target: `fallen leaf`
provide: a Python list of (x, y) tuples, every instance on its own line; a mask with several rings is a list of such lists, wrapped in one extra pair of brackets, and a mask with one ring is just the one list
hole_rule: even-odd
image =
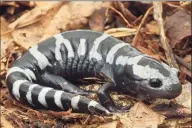
[(1, 57), (4, 57), (6, 53), (6, 51), (11, 42), (12, 38), (11, 34), (7, 33), (8, 34), (5, 34), (8, 30), (9, 32), (8, 23), (5, 18), (1, 17), (0, 16), (1, 30), (0, 29), (1, 36), (0, 34), (1, 38), (0, 41), (1, 39)]
[[(30, 11), (26, 13), (19, 18), (14, 22), (9, 25), (9, 28), (13, 30), (16, 28), (19, 28), (24, 27), (28, 25), (33, 24), (33, 23), (38, 21), (44, 16), (48, 13), (46, 12), (49, 11), (51, 9), (60, 2), (52, 2), (52, 4), (49, 2), (50, 3), (45, 6), (38, 6)], [(50, 6), (47, 6), (48, 5)]]
[(151, 109), (143, 103), (139, 102), (137, 103), (131, 108), (129, 113), (128, 114), (120, 115), (116, 115), (119, 117), (120, 121), (123, 125), (123, 127), (130, 128), (141, 128), (148, 127), (157, 128), (159, 124), (162, 124), (165, 118), (164, 116), (158, 114)]
[(49, 25), (45, 30), (44, 33), (45, 33), (41, 40), (41, 41), (55, 34), (65, 31), (75, 29), (79, 29), (83, 27), (88, 23), (88, 19), (87, 18), (97, 9), (99, 9), (109, 4), (108, 2), (103, 2), (105, 3), (98, 1), (100, 2), (95, 2), (91, 1), (87, 2), (79, 2), (75, 1), (77, 2), (69, 2), (69, 3), (62, 6), (58, 12), (53, 18), (53, 19)]
[(160, 56), (159, 55), (152, 52), (151, 50), (141, 46), (136, 46), (136, 48), (140, 50), (142, 52), (148, 55), (149, 55), (154, 58), (158, 60), (160, 60)]
[(115, 121), (111, 122), (99, 125), (97, 128), (117, 128), (118, 121)]
[(146, 24), (146, 27), (148, 31), (147, 33), (150, 34), (154, 34), (159, 35), (160, 34), (160, 30), (157, 23), (158, 22), (152, 21), (150, 23)]
[(176, 99), (177, 103), (178, 103), (186, 107), (191, 109), (192, 102), (191, 101), (191, 92), (192, 94), (191, 89), (191, 83), (187, 82), (189, 83), (187, 83), (183, 85), (182, 86), (182, 92)]
[(2, 114), (0, 118), (1, 118), (1, 128), (15, 128)]
[[(61, 2), (57, 2), (57, 3), (50, 4), (49, 8), (46, 7), (43, 11), (43, 9), (38, 7), (38, 6), (26, 14), (22, 15), (21, 17), (11, 24), (8, 26), (12, 29), (15, 29), (12, 33), (13, 38), (16, 43), (17, 44), (21, 46), (23, 47), (21, 48), (27, 49), (33, 45), (37, 44), (42, 37), (44, 33), (44, 30), (51, 21), (53, 16), (57, 12), (60, 7), (62, 3)], [(29, 20), (24, 20), (26, 19), (31, 19)], [(22, 28), (17, 28), (20, 27)]]
[(184, 57), (184, 61), (188, 63), (191, 63), (192, 61), (191, 55), (187, 55)]
[(172, 46), (173, 47), (179, 43), (184, 43), (181, 40), (192, 35), (191, 30), (191, 14), (187, 11), (184, 9), (180, 10), (179, 10), (170, 16), (167, 16), (165, 20), (165, 29), (167, 33), (167, 37), (170, 39), (170, 43)]
[(102, 8), (98, 10), (95, 10), (91, 16), (90, 15), (89, 21), (89, 25), (91, 29), (92, 30), (97, 31), (101, 31), (101, 33), (104, 29), (105, 22), (106, 18), (106, 13), (107, 9), (106, 8)]

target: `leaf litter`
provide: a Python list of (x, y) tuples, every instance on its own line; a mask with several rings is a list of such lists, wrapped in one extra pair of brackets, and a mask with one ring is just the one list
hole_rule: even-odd
[[(0, 89), (1, 93), (1, 127), (17, 127), (21, 128), (26, 127), (42, 127), (46, 128), (55, 127), (97, 127), (101, 128), (110, 127), (114, 128), (118, 127), (136, 128), (145, 127), (149, 128), (166, 127), (189, 127), (191, 122), (190, 118), (191, 116), (191, 85), (188, 81), (192, 81), (191, 70), (189, 67), (191, 63), (192, 42), (191, 38), (191, 25), (189, 16), (191, 15), (190, 2), (140, 2), (134, 1), (94, 2), (96, 1), (82, 2), (47, 1), (21, 2), (0, 2), (1, 27), (1, 87)], [(158, 100), (152, 104), (145, 104), (131, 97), (121, 94), (112, 94), (113, 99), (121, 106), (131, 106), (130, 112), (125, 113), (116, 113), (111, 116), (103, 116), (75, 113), (71, 113), (71, 110), (59, 112), (40, 110), (34, 110), (24, 105), (13, 100), (8, 93), (5, 83), (5, 76), (8, 68), (15, 59), (33, 45), (55, 34), (69, 30), (74, 30), (77, 29), (89, 29), (97, 31), (101, 31), (109, 34), (126, 42), (129, 42), (143, 52), (170, 65), (178, 65), (181, 75), (180, 79), (183, 84), (183, 90), (180, 96), (170, 101)], [(99, 79), (89, 78), (88, 81), (92, 80), (97, 83), (84, 87), (86, 89), (97, 90), (100, 85)], [(92, 96), (91, 98), (98, 100), (96, 96)]]

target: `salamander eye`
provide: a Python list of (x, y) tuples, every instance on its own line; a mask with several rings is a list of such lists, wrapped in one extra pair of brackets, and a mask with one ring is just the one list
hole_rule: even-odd
[(158, 88), (162, 86), (162, 83), (160, 79), (154, 78), (152, 79), (150, 79), (149, 83), (151, 87)]

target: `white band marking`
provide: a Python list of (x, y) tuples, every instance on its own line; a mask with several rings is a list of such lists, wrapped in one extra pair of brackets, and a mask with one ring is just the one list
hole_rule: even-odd
[(77, 51), (79, 57), (82, 56), (84, 56), (86, 52), (86, 39), (80, 39), (80, 43)]
[(114, 60), (114, 54), (121, 48), (125, 46), (129, 46), (129, 44), (125, 43), (121, 43), (114, 45), (108, 53), (106, 57), (106, 62), (110, 64), (112, 64)]
[(33, 47), (29, 49), (29, 53), (30, 52), (33, 57), (34, 55), (34, 57), (37, 61), (40, 68), (43, 69), (48, 65), (51, 65), (48, 60), (46, 56), (40, 52), (38, 50), (38, 45), (37, 45), (33, 46)]
[(72, 58), (70, 57), (74, 58), (74, 53), (73, 49), (69, 40), (64, 38), (61, 34), (57, 34), (57, 35), (52, 36), (55, 37), (56, 41), (56, 46), (55, 53), (56, 59), (61, 60), (60, 45), (63, 43), (66, 47), (68, 51), (68, 58)]
[(34, 72), (29, 69), (24, 69), (24, 70), (26, 73), (27, 74), (34, 80), (36, 80), (36, 76), (35, 76)]
[(63, 93), (63, 91), (56, 91), (54, 97), (55, 104), (63, 110), (63, 106), (61, 101), (61, 97)]
[(19, 92), (21, 84), (25, 82), (30, 82), (26, 80), (18, 80), (13, 83), (12, 93), (19, 102), (20, 96), (20, 92)]
[(71, 104), (72, 108), (78, 110), (79, 109), (78, 104), (80, 100), (80, 95), (78, 95), (74, 97), (71, 99)]
[(97, 59), (97, 61), (101, 60), (102, 59), (102, 55), (97, 52), (97, 50), (99, 46), (100, 43), (104, 40), (110, 36), (108, 34), (104, 34), (99, 37), (95, 39), (94, 44), (90, 52), (89, 53), (89, 60), (91, 60), (93, 58)]
[(47, 93), (51, 90), (53, 89), (48, 87), (43, 87), (38, 96), (38, 100), (43, 106), (47, 107), (46, 96)]
[(99, 104), (99, 103), (93, 100), (91, 101), (90, 101), (88, 105), (88, 109), (90, 109), (90, 107), (94, 107), (94, 109), (96, 105)]
[(31, 85), (30, 85), (29, 89), (26, 95), (26, 97), (29, 103), (34, 106), (33, 102), (32, 101), (32, 92), (33, 88), (38, 87), (36, 86), (40, 86), (37, 84), (33, 84)]
[(129, 57), (127, 56), (121, 56), (123, 55), (119, 56), (116, 60), (116, 65), (120, 65), (125, 66), (127, 64)]
[(19, 67), (13, 67), (9, 69), (7, 73), (6, 78), (7, 80), (7, 78), (11, 73), (16, 72), (20, 72), (24, 74), (29, 80), (30, 81), (31, 81), (33, 80), (31, 79), (36, 80), (36, 77), (34, 73), (32, 73), (34, 72), (29, 69), (23, 69)]

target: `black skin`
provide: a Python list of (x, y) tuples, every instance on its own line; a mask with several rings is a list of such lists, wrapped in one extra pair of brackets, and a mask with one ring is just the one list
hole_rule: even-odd
[[(66, 80), (62, 77), (57, 75), (51, 74), (47, 72), (46, 72), (42, 75), (41, 76), (41, 84), (56, 89), (60, 89), (65, 91), (66, 92), (72, 93), (75, 94), (83, 95), (87, 96), (85, 95), (90, 95), (91, 91), (86, 91), (78, 87), (77, 87), (68, 81)], [(66, 82), (67, 82), (67, 84), (63, 84)]]

